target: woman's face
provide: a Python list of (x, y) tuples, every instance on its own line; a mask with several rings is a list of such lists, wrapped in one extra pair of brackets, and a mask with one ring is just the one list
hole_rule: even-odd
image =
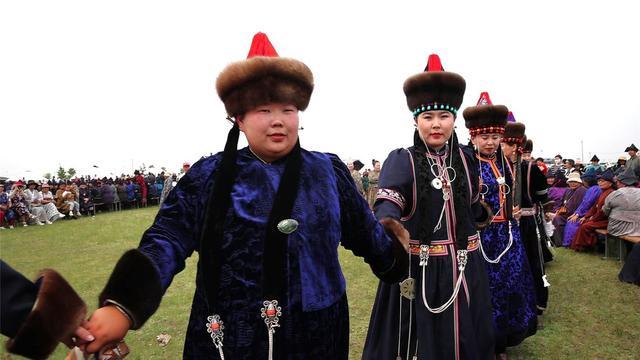
[(510, 144), (502, 142), (501, 145), (502, 150), (504, 154), (507, 158), (511, 158), (513, 154), (514, 154), (517, 148), (517, 145), (513, 144)]
[(243, 115), (237, 117), (237, 119), (240, 130), (244, 132), (251, 150), (264, 161), (271, 162), (279, 159), (290, 153), (297, 142), (299, 123), (298, 110), (294, 105), (278, 104), (269, 104), (259, 106)]
[(549, 186), (552, 186), (554, 184), (555, 180), (554, 178), (550, 177), (545, 179), (547, 180), (546, 181)]
[(598, 179), (597, 183), (599, 187), (603, 190), (606, 190), (612, 187), (613, 183), (603, 179)]
[(568, 185), (570, 189), (574, 190), (580, 187), (582, 184), (578, 182), (574, 181), (569, 181), (571, 182), (567, 182)]
[(473, 136), (471, 140), (481, 154), (489, 156), (494, 154), (497, 150), (502, 138), (500, 134), (495, 133), (491, 134), (482, 134)]
[(353, 162), (349, 162), (348, 161), (347, 166), (350, 171), (353, 171), (354, 169), (354, 167)]
[(380, 171), (381, 167), (381, 163), (378, 161), (376, 161), (374, 165), (374, 170), (376, 171)]
[(452, 135), (455, 119), (452, 113), (448, 111), (426, 111), (419, 114), (415, 121), (421, 139), (432, 149), (437, 150), (441, 149)]

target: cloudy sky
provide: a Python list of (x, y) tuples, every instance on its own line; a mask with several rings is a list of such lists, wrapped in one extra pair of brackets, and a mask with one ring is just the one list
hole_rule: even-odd
[[(401, 88), (405, 78), (423, 70), (429, 53), (439, 53), (446, 70), (459, 73), (468, 81), (463, 107), (474, 105), (481, 91), (488, 91), (494, 102), (509, 106), (534, 142), (534, 155), (550, 157), (558, 153), (575, 158), (596, 154), (602, 159), (616, 159), (630, 142), (640, 143), (640, 102), (637, 97), (640, 74), (639, 22), (632, 2), (619, 1), (595, 2), (536, 1), (532, 2), (498, 1), (307, 2), (299, 1), (81, 1), (5, 1), (0, 4), (0, 123), (1, 145), (0, 176), (39, 178), (46, 172), (54, 173), (59, 166), (76, 168), (79, 174), (118, 174), (146, 164), (177, 170), (184, 160), (193, 162), (203, 155), (221, 151), (230, 125), (224, 120), (225, 112), (214, 87), (216, 77), (227, 63), (245, 58), (254, 32), (266, 31), (280, 55), (300, 59), (314, 71), (316, 87), (308, 110), (302, 114), (301, 144), (308, 149), (337, 153), (342, 159), (384, 159), (391, 149), (412, 145), (412, 119)], [(456, 121), (462, 142), (468, 138), (462, 117)]]

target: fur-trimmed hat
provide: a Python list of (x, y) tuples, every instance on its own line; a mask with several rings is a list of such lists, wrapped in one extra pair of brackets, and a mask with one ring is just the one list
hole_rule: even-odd
[(257, 33), (253, 38), (252, 45), (246, 60), (236, 62), (229, 65), (221, 72), (217, 79), (216, 84), (217, 93), (224, 104), (228, 115), (233, 116), (241, 115), (261, 105), (272, 103), (294, 104), (299, 110), (303, 111), (307, 108), (314, 86), (313, 74), (305, 64), (295, 59), (279, 57), (265, 33)]
[(525, 137), (525, 132), (526, 128), (524, 124), (515, 120), (513, 113), (509, 110), (508, 117), (508, 121), (505, 127), (505, 132), (503, 136), (503, 142), (509, 144), (514, 144), (519, 145), (524, 143)]
[(526, 153), (531, 153), (533, 149), (533, 143), (531, 139), (526, 139), (523, 146), (523, 152)]
[(466, 85), (464, 78), (456, 73), (444, 71), (438, 54), (431, 54), (428, 59), (427, 65), (424, 72), (412, 76), (405, 80), (403, 87), (408, 107), (416, 118), (422, 112), (434, 110), (446, 110), (456, 115), (462, 103)]
[(506, 120), (508, 110), (506, 106), (502, 105), (493, 105), (488, 93), (486, 92), (482, 92), (476, 106), (469, 107), (464, 110), (463, 115), (465, 121), (465, 125), (469, 130), (471, 136), (483, 134), (503, 134), (505, 130)]

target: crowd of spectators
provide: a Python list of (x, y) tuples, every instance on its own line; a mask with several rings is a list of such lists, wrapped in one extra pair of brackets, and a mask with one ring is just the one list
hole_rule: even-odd
[(83, 176), (78, 178), (61, 180), (52, 179), (45, 182), (27, 181), (21, 180), (0, 182), (0, 230), (7, 229), (12, 229), (17, 226), (41, 225), (49, 225), (62, 218), (76, 219), (82, 216), (94, 215), (99, 211), (146, 206), (150, 203), (160, 204), (179, 179), (182, 174), (189, 170), (190, 163), (183, 163), (183, 170), (180, 175), (161, 173), (157, 175), (151, 172), (145, 174), (137, 170), (132, 175), (123, 175), (115, 178)]

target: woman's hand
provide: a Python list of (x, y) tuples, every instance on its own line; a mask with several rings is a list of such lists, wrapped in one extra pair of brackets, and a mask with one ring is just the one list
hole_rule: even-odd
[(116, 342), (124, 338), (131, 325), (129, 319), (117, 308), (113, 305), (109, 305), (98, 309), (92, 314), (90, 319), (86, 324), (86, 328), (96, 339), (87, 345), (85, 351), (89, 353), (96, 353), (104, 346), (110, 343)]

